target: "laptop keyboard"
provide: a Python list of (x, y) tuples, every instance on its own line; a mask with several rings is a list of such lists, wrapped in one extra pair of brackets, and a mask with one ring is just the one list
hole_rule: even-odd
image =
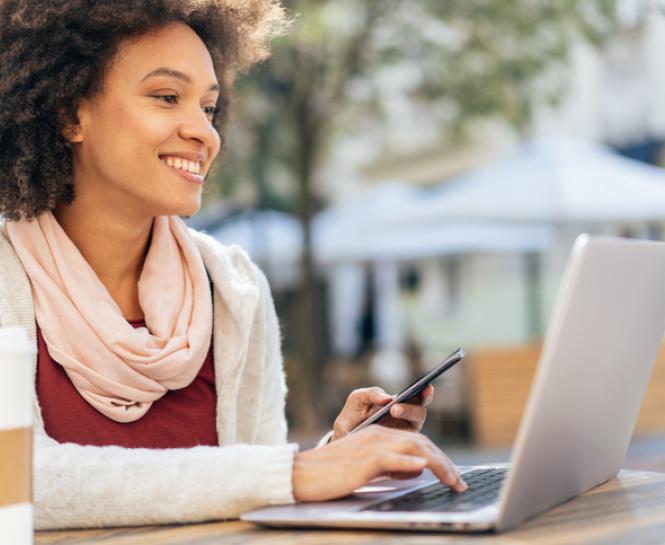
[(441, 483), (437, 482), (393, 499), (380, 501), (361, 509), (365, 511), (379, 511), (383, 512), (398, 511), (430, 511), (467, 512), (480, 508), (497, 501), (503, 480), (507, 472), (506, 468), (475, 469), (462, 475), (469, 488), (463, 493), (457, 493)]

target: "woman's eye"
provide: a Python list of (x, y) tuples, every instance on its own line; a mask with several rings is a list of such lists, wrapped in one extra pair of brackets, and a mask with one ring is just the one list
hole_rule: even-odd
[(204, 111), (209, 117), (213, 118), (218, 114), (219, 110), (220, 109), (216, 106), (211, 106), (207, 107), (204, 107)]
[(169, 104), (176, 104), (177, 102), (177, 95), (155, 95), (152, 97), (163, 101)]
[[(178, 103), (178, 95), (153, 95), (151, 97), (167, 103), (171, 105), (174, 105)], [(219, 106), (208, 106), (203, 108), (205, 115), (212, 119), (218, 114), (219, 110)]]

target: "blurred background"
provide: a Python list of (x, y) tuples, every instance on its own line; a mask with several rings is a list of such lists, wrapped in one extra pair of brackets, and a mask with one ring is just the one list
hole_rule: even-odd
[[(269, 278), (281, 323), (289, 394), (287, 411), (292, 439), (309, 447), (330, 427), (351, 389), (378, 384), (393, 394), (461, 345), (467, 350), (467, 359), (436, 382), (436, 397), (430, 408), (425, 431), (460, 463), (507, 460), (519, 422), (565, 262), (575, 237), (582, 232), (654, 239), (665, 236), (665, 63), (665, 2), (646, 0), (291, 0), (285, 2), (294, 20), (288, 34), (275, 40), (271, 58), (237, 80), (234, 118), (225, 135), (227, 148), (207, 182), (203, 209), (188, 222), (225, 243), (243, 246)], [(665, 350), (660, 354), (639, 418), (626, 466), (665, 471)]]

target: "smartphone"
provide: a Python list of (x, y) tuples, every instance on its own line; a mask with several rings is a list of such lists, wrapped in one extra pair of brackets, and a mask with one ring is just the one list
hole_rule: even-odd
[(424, 375), (416, 380), (394, 397), (394, 399), (349, 432), (353, 433), (379, 421), (388, 415), (391, 407), (396, 404), (406, 402), (421, 393), (432, 381), (459, 362), (464, 358), (465, 354), (464, 349), (460, 348), (455, 351), (441, 363)]

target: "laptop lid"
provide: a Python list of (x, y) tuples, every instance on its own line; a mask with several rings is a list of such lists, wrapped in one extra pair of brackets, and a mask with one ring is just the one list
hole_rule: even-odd
[(512, 467), (502, 490), (497, 528), (504, 529), (545, 510), (615, 476), (624, 460), (642, 400), (665, 330), (665, 243), (648, 241), (581, 235), (575, 243), (563, 278), (525, 411), (512, 453)]

